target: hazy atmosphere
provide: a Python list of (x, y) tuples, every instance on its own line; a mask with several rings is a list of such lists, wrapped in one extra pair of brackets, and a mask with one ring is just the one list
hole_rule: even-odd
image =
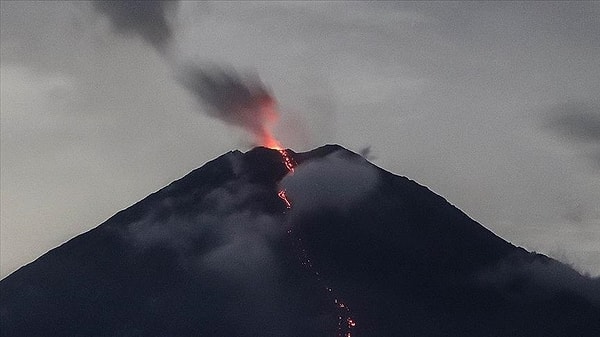
[[(91, 229), (116, 213), (219, 155), (234, 149), (249, 150), (265, 130), (239, 129), (247, 120), (228, 120), (198, 102), (195, 84), (185, 80), (195, 65), (239, 70), (260, 90), (270, 91), (280, 107), (280, 119), (272, 121), (274, 134), (284, 147), (302, 152), (332, 142), (364, 154), (378, 166), (427, 186), (496, 234), (517, 245), (555, 257), (585, 273), (600, 275), (600, 67), (600, 2), (376, 2), (180, 2), (167, 5), (164, 22), (152, 21), (152, 29), (139, 33), (109, 20), (105, 8), (86, 2), (48, 2), (2, 1), (0, 22), (1, 118), (1, 189), (0, 274), (1, 278), (69, 239)], [(365, 181), (369, 179), (348, 171), (347, 176)]]

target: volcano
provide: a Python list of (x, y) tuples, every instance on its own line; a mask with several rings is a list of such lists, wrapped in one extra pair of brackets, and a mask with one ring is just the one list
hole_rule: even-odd
[(556, 260), (515, 246), (492, 233), (435, 193), (411, 180), (386, 171), (338, 145), (329, 145), (304, 153), (259, 147), (246, 152), (232, 151), (217, 158), (117, 214), (95, 228), (68, 241), (0, 281), (1, 336), (209, 336), (216, 337), (277, 336), (305, 337), (326, 336), (364, 337), (405, 336), (600, 336), (600, 281), (582, 275)]

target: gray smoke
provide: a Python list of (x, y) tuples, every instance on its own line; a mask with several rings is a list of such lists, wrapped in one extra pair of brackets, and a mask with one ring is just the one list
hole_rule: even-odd
[(545, 121), (545, 127), (560, 135), (566, 140), (576, 145), (581, 148), (588, 159), (595, 163), (597, 167), (600, 167), (600, 103), (596, 102), (572, 101), (555, 105), (550, 110), (550, 112)]
[(571, 140), (585, 142), (600, 142), (600, 106), (589, 102), (568, 102), (554, 106), (548, 119), (548, 126), (565, 137)]
[(169, 25), (167, 17), (170, 11), (175, 9), (178, 3), (177, 1), (94, 1), (94, 9), (109, 18), (115, 30), (121, 34), (130, 34), (137, 35), (162, 53), (167, 47), (172, 38), (172, 31)]
[(275, 100), (260, 80), (258, 75), (240, 75), (232, 69), (227, 69), (217, 66), (203, 68), (191, 65), (183, 67), (178, 79), (182, 85), (192, 93), (197, 100), (206, 106), (210, 116), (221, 120), (228, 124), (244, 128), (253, 134), (257, 142), (263, 145), (270, 145), (269, 142), (272, 138), (269, 127), (278, 117)]
[(202, 67), (192, 64), (182, 64), (167, 53), (172, 50), (173, 31), (169, 23), (170, 14), (176, 9), (178, 1), (127, 1), (95, 1), (93, 7), (100, 14), (108, 18), (117, 33), (127, 36), (137, 36), (149, 44), (161, 54), (171, 65), (175, 72), (175, 77), (199, 102), (205, 106), (209, 116), (216, 118), (230, 125), (240, 127), (251, 133), (258, 144), (273, 146), (270, 126), (278, 117), (275, 101), (269, 91), (260, 80), (257, 75), (242, 75), (233, 70), (220, 66), (212, 66)]

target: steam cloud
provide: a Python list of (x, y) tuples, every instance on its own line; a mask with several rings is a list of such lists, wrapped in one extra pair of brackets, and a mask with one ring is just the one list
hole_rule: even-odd
[(113, 27), (117, 33), (128, 36), (133, 35), (138, 36), (155, 48), (172, 66), (181, 85), (190, 91), (199, 102), (205, 105), (209, 116), (216, 118), (228, 124), (242, 128), (251, 133), (258, 144), (270, 146), (274, 145), (270, 127), (278, 117), (275, 101), (269, 91), (260, 80), (257, 75), (249, 76), (240, 75), (233, 70), (217, 66), (201, 67), (191, 64), (182, 64), (167, 55), (173, 38), (173, 32), (169, 22), (169, 16), (176, 8), (178, 1), (126, 1), (94, 1), (94, 9), (100, 14), (108, 17)]
[(378, 185), (378, 178), (377, 171), (364, 160), (358, 160), (354, 158), (346, 158), (337, 153), (333, 153), (321, 159), (312, 161), (298, 166), (293, 175), (287, 175), (281, 182), (293, 204), (292, 212), (299, 214), (323, 207), (335, 209), (339, 211), (350, 209), (352, 205), (360, 201), (367, 196)]

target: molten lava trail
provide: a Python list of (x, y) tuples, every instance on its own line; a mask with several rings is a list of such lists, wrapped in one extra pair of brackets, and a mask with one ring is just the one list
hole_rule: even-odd
[(286, 167), (290, 173), (294, 173), (295, 166), (297, 165), (297, 164), (285, 149), (281, 149), (283, 150), (279, 150), (279, 151), (282, 156), (284, 163)]
[[(313, 265), (309, 255), (300, 237), (293, 238), (294, 231), (290, 228), (287, 233), (292, 237), (292, 241), (297, 252), (298, 259), (304, 268), (311, 273), (322, 286), (333, 305), (335, 306), (338, 316), (337, 330), (336, 337), (353, 337), (353, 330), (356, 326), (356, 322), (352, 317), (352, 313), (350, 308), (337, 294), (335, 290), (327, 285)], [(289, 172), (288, 174), (293, 174), (297, 164), (288, 152), (284, 149), (278, 149), (281, 155), (284, 163)], [(279, 198), (283, 200), (287, 209), (291, 209), (292, 205), (287, 197), (285, 188), (278, 191)]]

